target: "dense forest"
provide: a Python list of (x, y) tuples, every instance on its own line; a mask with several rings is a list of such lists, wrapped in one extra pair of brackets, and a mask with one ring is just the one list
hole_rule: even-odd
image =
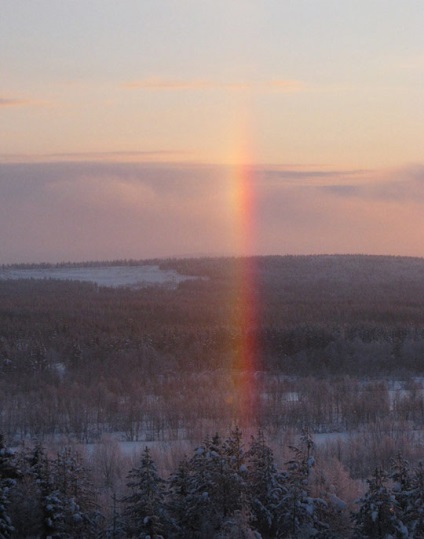
[[(303, 432), (298, 445), (290, 447), (291, 456), (282, 469), (276, 466), (274, 456), (261, 431), (252, 437), (247, 448), (240, 430), (236, 426), (224, 440), (218, 433), (207, 439), (194, 450), (191, 457), (184, 457), (165, 480), (160, 474), (148, 446), (141, 452), (127, 473), (125, 493), (119, 498), (111, 487), (119, 469), (115, 460), (97, 460), (102, 466), (102, 483), (96, 490), (92, 475), (78, 452), (66, 446), (51, 457), (41, 444), (14, 453), (0, 441), (0, 538), (77, 538), (188, 538), (265, 538), (394, 538), (422, 537), (424, 533), (424, 469), (421, 464), (414, 468), (399, 454), (393, 459), (389, 471), (377, 467), (354, 504), (345, 501), (339, 495), (351, 497), (357, 489), (342, 471), (325, 472), (315, 461), (313, 439), (308, 431)], [(109, 514), (99, 506), (99, 495), (102, 491), (110, 494)]]
[[(403, 517), (387, 531), (366, 535), (365, 512), (351, 506), (355, 497), (368, 500), (373, 488), (406, 509), (405, 495), (392, 493), (398, 486), (392, 469), (397, 458), (409, 461), (408, 481), (417, 486), (423, 475), (419, 462), (423, 455), (424, 260), (415, 258), (353, 256), (302, 256), (115, 261), (107, 265), (155, 264), (197, 278), (172, 286), (104, 287), (91, 283), (45, 279), (0, 280), (0, 430), (5, 438), (0, 458), (10, 461), (1, 477), (0, 506), (10, 513), (10, 531), (0, 530), (4, 537), (90, 537), (89, 533), (41, 531), (40, 499), (50, 494), (56, 477), (74, 461), (93, 470), (92, 522), (94, 518), (97, 536), (118, 537), (118, 522), (131, 505), (131, 479), (145, 460), (156, 469), (146, 445), (152, 450), (162, 476), (172, 477), (187, 466), (196, 467), (195, 458), (183, 460), (196, 444), (215, 458), (205, 466), (232, 466), (226, 441), (215, 441), (218, 446), (212, 451), (210, 445), (216, 432), (227, 432), (237, 425), (252, 439), (242, 469), (234, 469), (234, 505), (210, 522), (190, 524), (192, 532), (185, 535), (168, 505), (178, 504), (157, 476), (162, 515), (161, 533), (170, 537), (239, 537), (226, 531), (231, 522), (245, 520), (245, 536), (270, 537), (306, 536), (314, 528), (319, 537), (344, 537), (340, 527), (351, 526), (358, 537), (420, 537), (410, 526), (421, 526), (418, 516)], [(297, 508), (303, 507), (312, 519), (297, 529), (281, 523), (282, 511), (294, 479), (290, 466), (306, 469), (292, 459), (302, 459), (302, 431), (315, 438), (314, 459), (322, 471), (304, 471), (308, 478), (295, 487)], [(252, 500), (252, 446), (259, 438), (273, 449), (272, 466), (278, 498), (263, 505), (264, 517)], [(232, 359), (247, 339), (255, 343), (253, 413), (246, 422), (238, 389), (245, 373)], [(38, 499), (33, 531), (12, 532), (17, 497), (27, 488)], [(127, 518), (121, 531), (129, 536), (158, 536), (159, 531), (149, 532), (150, 515), (145, 515), (147, 529), (132, 529)], [(343, 500), (343, 511), (325, 521), (331, 493)], [(40, 478), (31, 463), (37, 450), (49, 472)], [(332, 480), (320, 493), (317, 483), (337, 468), (343, 481)], [(249, 285), (250, 317), (239, 318), (246, 302), (246, 281)], [(196, 501), (207, 514), (216, 504), (207, 497)], [(146, 451), (136, 457), (122, 445), (133, 444), (135, 452)], [(188, 476), (207, 473), (189, 469)], [(178, 513), (183, 520), (199, 517)], [(393, 513), (392, 501), (383, 511)], [(106, 263), (86, 263), (91, 267), (100, 267)], [(15, 514), (15, 526), (23, 517)], [(29, 271), (34, 265), (19, 266)]]

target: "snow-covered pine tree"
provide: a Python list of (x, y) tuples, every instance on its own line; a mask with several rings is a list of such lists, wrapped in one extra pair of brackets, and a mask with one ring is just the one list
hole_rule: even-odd
[(32, 448), (27, 448), (23, 447), (16, 455), (20, 474), (15, 486), (12, 491), (11, 496), (11, 503), (10, 510), (15, 529), (15, 537), (45, 537), (49, 534), (45, 526), (45, 515), (43, 512), (43, 503), (44, 497), (49, 493), (48, 470), (48, 461), (43, 447), (39, 444)]
[[(391, 462), (391, 471), (389, 476), (392, 481), (392, 492), (395, 497), (398, 510), (398, 517), (405, 527), (411, 528), (411, 520), (414, 520), (413, 512), (412, 483), (412, 478), (409, 463), (408, 461), (404, 459), (399, 452), (396, 457)], [(407, 533), (407, 529), (402, 527), (403, 533)]]
[(162, 537), (167, 523), (167, 517), (165, 507), (165, 500), (164, 481), (159, 477), (156, 466), (151, 456), (150, 451), (147, 445), (142, 454), (140, 464), (129, 472), (127, 485), (131, 490), (131, 494), (123, 499), (125, 506), (124, 514), (126, 521), (126, 528), (129, 537), (158, 539)]
[(184, 501), (185, 507), (185, 537), (203, 537), (207, 538), (217, 536), (234, 521), (235, 516), (239, 517), (243, 513), (247, 515), (248, 509), (245, 480), (247, 476), (247, 470), (244, 466), (244, 456), (241, 432), (236, 428), (224, 442), (217, 433), (212, 439), (207, 439), (202, 446), (196, 448), (192, 457), (188, 462), (187, 493)]
[(283, 496), (287, 492), (283, 482), (283, 478), (281, 474), (277, 472), (274, 462), (274, 458), (272, 450), (267, 446), (263, 432), (260, 430), (256, 437), (252, 436), (249, 449), (246, 456), (247, 462), (247, 481), (248, 497), (251, 509), (253, 527), (258, 530), (264, 539), (276, 537), (278, 526), (278, 509), (281, 503)]
[(0, 435), (0, 539), (7, 539), (12, 536), (14, 529), (8, 510), (8, 508), (10, 501), (10, 490), (15, 484), (16, 477), (18, 476), (18, 472), (15, 458), (13, 453), (4, 443), (3, 435)]
[(190, 497), (190, 465), (186, 457), (179, 464), (176, 471), (170, 476), (169, 483), (168, 502), (167, 504), (172, 532), (172, 537), (184, 539), (188, 536), (190, 524), (188, 517)]
[(420, 462), (411, 475), (410, 488), (406, 495), (407, 495), (409, 502), (408, 506), (409, 508), (407, 518), (407, 525), (410, 532), (410, 537), (423, 538), (424, 536), (424, 465)]
[(248, 488), (248, 479), (247, 456), (244, 450), (243, 437), (241, 431), (237, 425), (224, 441), (222, 451), (226, 467), (225, 479), (222, 486), (222, 494), (224, 514), (222, 529), (220, 537), (237, 537), (242, 538), (253, 537), (253, 531), (251, 524), (253, 517), (250, 504)]
[(54, 538), (67, 538), (82, 537), (87, 538), (94, 537), (96, 532), (96, 522), (100, 517), (96, 507), (95, 497), (90, 479), (89, 471), (85, 467), (79, 454), (70, 448), (65, 447), (57, 454), (56, 458), (49, 463), (49, 491), (44, 499), (44, 509), (46, 517), (46, 524), (49, 528), (49, 534)]
[(299, 446), (290, 446), (294, 457), (286, 463), (287, 468), (284, 474), (284, 483), (286, 490), (278, 509), (278, 530), (277, 537), (291, 538), (296, 537), (313, 537), (321, 533), (327, 533), (328, 525), (325, 521), (327, 506), (323, 499), (311, 497), (310, 478), (315, 463), (314, 452), (314, 442), (308, 429), (304, 429), (301, 437)]
[(200, 446), (195, 449), (192, 457), (189, 461), (188, 491), (186, 509), (187, 537), (213, 537), (222, 525), (223, 516), (222, 511), (223, 502), (220, 497), (222, 476), (224, 471), (221, 439), (217, 433), (212, 439), (208, 439)]
[(355, 524), (354, 533), (354, 537), (358, 539), (370, 538), (375, 539), (399, 538), (408, 537), (407, 531), (403, 523), (399, 518), (399, 507), (395, 497), (388, 485), (388, 477), (386, 472), (381, 468), (376, 468), (372, 476), (368, 481), (368, 490), (365, 494), (359, 501), (360, 506), (358, 512), (353, 515), (353, 519)]
[(245, 466), (245, 454), (243, 444), (243, 438), (242, 433), (238, 426), (234, 426), (236, 427), (231, 431), (229, 436), (223, 443), (223, 453), (227, 458), (229, 467), (239, 474), (244, 474), (247, 470)]
[(222, 487), (223, 512), (227, 515), (242, 511), (246, 512), (248, 510), (247, 487), (247, 474), (246, 457), (244, 449), (242, 433), (238, 426), (236, 426), (222, 444), (222, 455), (225, 471), (225, 480)]
[(105, 539), (122, 539), (128, 536), (125, 531), (125, 521), (123, 517), (122, 512), (118, 508), (119, 500), (114, 492), (111, 497), (112, 499), (112, 514), (110, 519), (108, 525), (105, 526)]

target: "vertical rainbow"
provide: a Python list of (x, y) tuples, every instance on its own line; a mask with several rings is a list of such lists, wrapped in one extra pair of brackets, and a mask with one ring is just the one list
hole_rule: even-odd
[(249, 161), (251, 153), (244, 153), (238, 160), (238, 164), (233, 167), (230, 181), (232, 193), (232, 201), (237, 258), (234, 262), (233, 285), (234, 293), (231, 324), (236, 336), (233, 346), (232, 357), (233, 386), (236, 393), (235, 398), (237, 405), (235, 411), (237, 421), (246, 426), (252, 426), (259, 414), (259, 396), (255, 386), (255, 373), (258, 367), (258, 345), (256, 337), (258, 322), (258, 307), (255, 265), (255, 261), (252, 257), (255, 253), (255, 191), (254, 187), (255, 173), (254, 168)]

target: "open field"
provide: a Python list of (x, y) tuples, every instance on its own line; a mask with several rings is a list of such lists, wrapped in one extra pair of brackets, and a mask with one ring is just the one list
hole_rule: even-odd
[(73, 266), (67, 267), (17, 268), (6, 268), (0, 269), (0, 280), (12, 280), (31, 279), (44, 280), (49, 279), (88, 282), (94, 283), (99, 286), (114, 287), (139, 287), (155, 285), (170, 286), (175, 286), (179, 283), (191, 278), (180, 274), (173, 270), (165, 270), (161, 269), (156, 265), (149, 265), (126, 266), (77, 267)]

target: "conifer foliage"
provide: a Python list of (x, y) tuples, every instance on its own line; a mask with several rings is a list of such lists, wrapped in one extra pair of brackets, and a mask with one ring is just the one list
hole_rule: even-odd
[(175, 523), (179, 514), (181, 520), (177, 523), (178, 537), (214, 537), (221, 533), (229, 533), (224, 531), (232, 528), (235, 517), (239, 518), (247, 506), (246, 478), (247, 474), (241, 432), (236, 428), (225, 441), (217, 434), (211, 439), (207, 439), (202, 445), (196, 448), (191, 459), (183, 461), (175, 475), (171, 477), (170, 508), (172, 517)]
[(71, 538), (76, 536), (85, 537), (90, 537), (94, 536), (96, 509), (93, 490), (87, 476), (87, 471), (83, 465), (80, 455), (66, 446), (63, 450), (59, 451), (55, 459), (50, 462), (50, 474), (48, 478), (49, 486), (49, 492), (44, 500), (47, 525), (52, 531), (50, 535), (62, 538)]
[(279, 508), (282, 502), (283, 498), (287, 493), (287, 489), (284, 483), (284, 477), (282, 473), (277, 472), (274, 462), (274, 457), (271, 449), (267, 446), (263, 431), (259, 431), (256, 437), (252, 437), (249, 449), (247, 453), (247, 467), (248, 471), (247, 480), (248, 497), (252, 514), (252, 523), (256, 530), (260, 530), (262, 537), (276, 537), (279, 523)]
[(128, 535), (130, 537), (159, 539), (163, 537), (163, 533), (165, 528), (165, 518), (164, 501), (165, 495), (164, 482), (159, 476), (157, 472), (156, 466), (150, 454), (150, 450), (146, 447), (141, 457), (140, 464), (129, 472), (127, 484), (132, 493), (123, 500), (126, 505), (125, 515), (127, 524), (126, 526)]
[(292, 457), (280, 470), (276, 465), (272, 450), (267, 444), (263, 432), (259, 431), (245, 448), (241, 431), (236, 426), (225, 440), (217, 434), (196, 448), (190, 458), (185, 457), (167, 480), (160, 476), (150, 451), (147, 446), (128, 475), (128, 495), (114, 499), (113, 520), (100, 517), (88, 470), (78, 452), (66, 447), (51, 456), (42, 445), (10, 451), (0, 436), (0, 539), (98, 539), (273, 539), (288, 538), (345, 539), (408, 539), (424, 537), (424, 468), (422, 464), (412, 467), (400, 454), (393, 460), (390, 472), (377, 468), (368, 482), (368, 486), (349, 522), (346, 505), (332, 490), (315, 460), (313, 439), (307, 430), (292, 448)]
[(38, 444), (31, 450), (23, 449), (17, 456), (19, 469), (9, 495), (12, 532), (0, 534), (0, 538), (6, 537), (21, 538), (29, 537), (33, 538), (70, 539), (77, 537), (89, 539), (96, 536), (97, 531), (99, 514), (96, 507), (95, 494), (91, 486), (88, 469), (84, 466), (80, 454), (69, 448), (64, 448), (53, 457), (48, 456), (42, 445)]
[(10, 490), (15, 484), (18, 472), (14, 456), (11, 450), (5, 446), (2, 435), (0, 437), (0, 539), (6, 539), (12, 536), (14, 529), (8, 510), (10, 503)]
[(402, 539), (424, 537), (424, 469), (421, 463), (413, 470), (408, 463), (400, 454), (392, 461), (391, 473), (387, 472), (381, 468), (377, 468), (372, 476), (368, 481), (368, 489), (364, 497), (358, 501), (359, 507), (358, 512), (352, 516), (355, 523), (354, 538), (386, 538), (390, 537)]
[(368, 490), (363, 498), (359, 500), (360, 505), (359, 512), (353, 517), (356, 523), (355, 530), (355, 537), (360, 538), (370, 538), (383, 539), (389, 537), (408, 537), (408, 534), (404, 535), (404, 526), (399, 517), (400, 515), (399, 504), (388, 484), (388, 474), (381, 468), (376, 468), (372, 476), (368, 481)]

